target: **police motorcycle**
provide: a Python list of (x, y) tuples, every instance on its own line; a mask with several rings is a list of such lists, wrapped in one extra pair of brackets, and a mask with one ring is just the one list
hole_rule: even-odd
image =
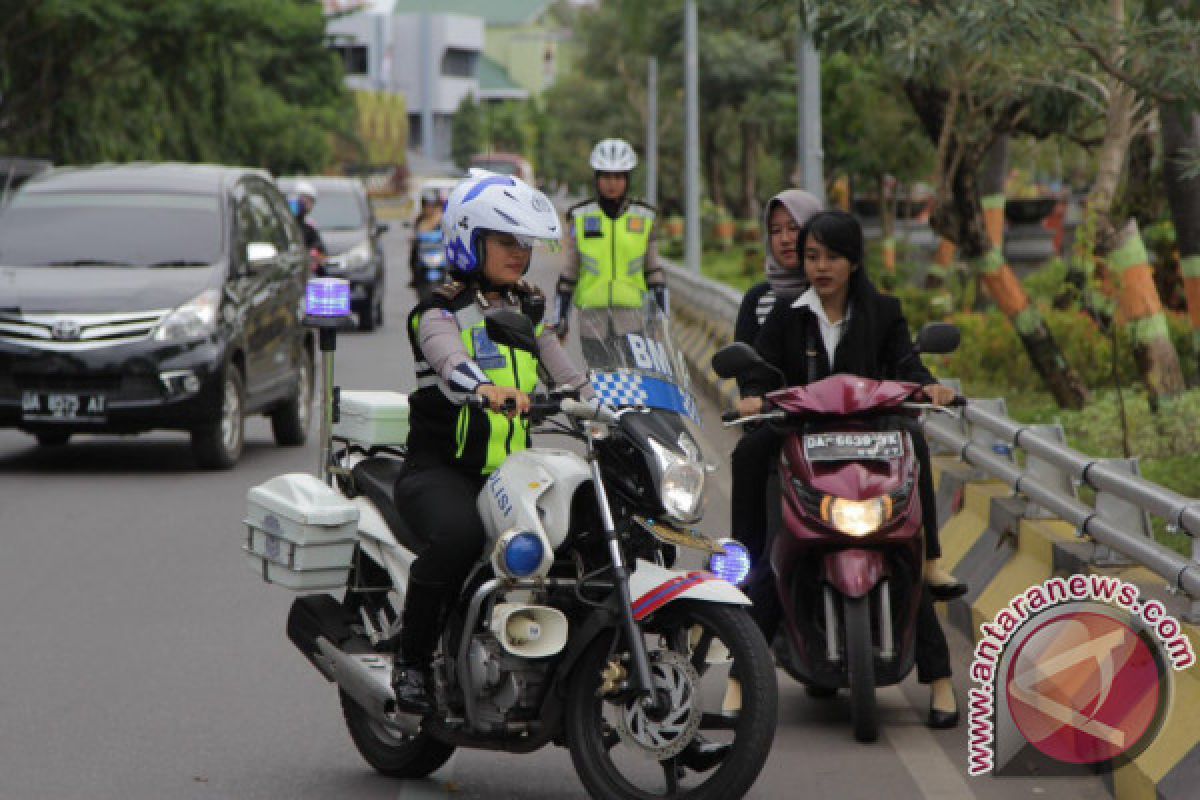
[[(246, 555), (263, 579), (301, 592), (286, 621), (288, 637), (326, 679), (336, 684), (348, 733), (364, 759), (381, 774), (403, 779), (421, 779), (441, 767), (458, 747), (528, 754), (550, 743), (568, 748), (581, 781), (592, 798), (740, 798), (750, 789), (766, 761), (776, 726), (777, 685), (768, 647), (746, 610), (750, 601), (734, 586), (748, 571), (747, 554), (731, 541), (714, 542), (689, 528), (702, 516), (706, 469), (685, 367), (656, 308), (622, 310), (590, 327), (605, 336), (583, 341), (598, 399), (583, 403), (566, 392), (537, 395), (529, 415), (537, 431), (562, 435), (583, 452), (540, 446), (513, 454), (490, 476), (476, 501), (489, 536), (483, 554), (446, 621), (432, 665), (434, 711), (422, 718), (397, 712), (391, 684), (392, 662), (413, 554), (411, 537), (392, 502), (393, 481), (404, 459), (406, 397), (397, 393), (334, 390), (331, 328), (321, 328), (324, 381), (320, 475), (290, 474), (272, 479), (248, 492)], [(499, 347), (536, 348), (536, 338), (526, 316), (500, 311), (486, 320), (487, 337)]]
[(431, 299), (433, 290), (445, 282), (447, 277), (447, 263), (442, 231), (440, 226), (435, 230), (416, 233), (416, 263), (414, 273), (415, 286), (420, 302), (427, 302)]

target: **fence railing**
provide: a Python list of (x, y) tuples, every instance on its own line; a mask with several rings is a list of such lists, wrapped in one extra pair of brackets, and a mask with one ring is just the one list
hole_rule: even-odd
[[(1171, 587), (1193, 597), (1191, 619), (1200, 621), (1200, 553), (1200, 500), (1187, 497), (1140, 477), (1125, 461), (1092, 457), (1066, 446), (1060, 428), (1022, 424), (1002, 413), (1003, 402), (971, 399), (956, 415), (932, 414), (922, 424), (931, 444), (953, 454), (988, 477), (1002, 481), (1029, 501), (1032, 508), (1042, 509), (1076, 527), (1081, 535), (1117, 552), (1166, 579)], [(669, 263), (666, 268), (675, 308), (687, 307), (689, 317), (704, 315), (723, 323), (708, 330), (732, 330), (742, 293)], [(1147, 513), (1163, 519), (1169, 528), (1191, 535), (1194, 549), (1190, 559), (1156, 542), (1142, 520)], [(1097, 493), (1094, 507), (1078, 499), (1074, 485), (1087, 485)], [(1015, 459), (1015, 449), (1025, 451), (1024, 468)]]

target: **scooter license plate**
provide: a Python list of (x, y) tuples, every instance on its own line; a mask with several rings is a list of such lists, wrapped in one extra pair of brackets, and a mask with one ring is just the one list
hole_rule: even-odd
[(104, 420), (106, 409), (105, 397), (101, 395), (50, 393), (46, 394), (26, 391), (22, 397), (22, 418), (28, 420), (65, 421), (86, 421), (95, 422)]
[(901, 431), (890, 431), (886, 432), (838, 432), (807, 434), (804, 438), (805, 457), (811, 462), (850, 461), (863, 460), (890, 460), (900, 458), (903, 453)]

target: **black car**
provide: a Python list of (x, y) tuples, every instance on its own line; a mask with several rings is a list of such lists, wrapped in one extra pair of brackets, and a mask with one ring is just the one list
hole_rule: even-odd
[(0, 427), (16, 427), (35, 435), (42, 445), (62, 445), (76, 432), (136, 433), (156, 429), (189, 430), (196, 459), (204, 468), (228, 468), (238, 460), (243, 447), (244, 415), (257, 412), (269, 415), (277, 444), (297, 447), (306, 441), (312, 412), (313, 350), (311, 333), (301, 325), (308, 262), (299, 228), (269, 175), (255, 170), (184, 164), (132, 164), (48, 171), (26, 182), (0, 215)]
[(316, 202), (308, 217), (322, 238), (328, 255), (321, 269), (321, 274), (350, 281), (352, 294), (351, 305), (361, 330), (372, 331), (383, 324), (386, 281), (385, 256), (379, 239), (389, 226), (377, 222), (364, 185), (356, 178), (312, 176), (279, 178), (280, 189), (291, 196), (301, 181), (311, 184), (317, 192)]

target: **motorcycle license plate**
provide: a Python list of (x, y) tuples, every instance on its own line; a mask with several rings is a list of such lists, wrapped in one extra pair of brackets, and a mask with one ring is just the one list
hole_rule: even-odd
[(106, 410), (106, 404), (104, 395), (52, 393), (40, 393), (25, 391), (22, 397), (22, 418), (26, 420), (70, 421), (103, 421)]
[(859, 460), (890, 460), (900, 458), (904, 452), (900, 431), (890, 431), (886, 432), (852, 432), (807, 434), (804, 438), (805, 457), (811, 462), (850, 461)]

